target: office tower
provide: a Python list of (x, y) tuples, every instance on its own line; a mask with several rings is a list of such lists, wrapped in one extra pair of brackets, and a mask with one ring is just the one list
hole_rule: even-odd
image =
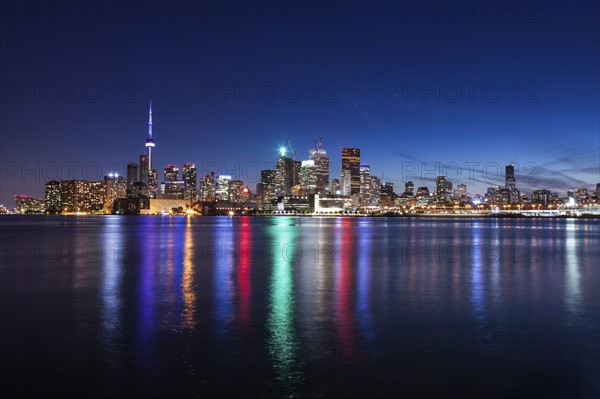
[(51, 213), (61, 213), (61, 185), (60, 181), (52, 180), (45, 184), (45, 199), (44, 203), (46, 212)]
[(319, 141), (315, 143), (315, 148), (309, 151), (311, 161), (314, 161), (316, 180), (316, 192), (321, 195), (326, 193), (328, 191), (329, 183), (329, 157), (327, 154), (325, 149), (323, 149), (321, 140), (319, 138)]
[(137, 164), (132, 162), (127, 164), (127, 189), (131, 190), (134, 183), (138, 182), (138, 166)]
[(200, 201), (214, 201), (215, 199), (216, 182), (215, 181), (215, 172), (211, 172), (203, 177), (200, 182)]
[(315, 193), (317, 190), (317, 182), (318, 178), (317, 173), (317, 168), (313, 159), (302, 161), (300, 170), (299, 175), (299, 183), (303, 188), (310, 193)]
[(403, 195), (405, 197), (410, 197), (414, 196), (414, 185), (412, 181), (409, 181), (405, 183), (405, 189)]
[(341, 195), (350, 195), (351, 193), (351, 174), (350, 170), (346, 170), (342, 169), (341, 174), (340, 189)]
[(595, 193), (596, 197), (600, 197), (600, 183), (597, 183), (596, 186)]
[(446, 199), (448, 201), (452, 201), (453, 197), (452, 192), (453, 194), (453, 185), (452, 181), (447, 180), (446, 183), (446, 194), (447, 192)]
[(467, 195), (467, 189), (465, 184), (459, 184), (457, 187), (455, 195), (456, 198), (459, 199), (465, 198)]
[(262, 203), (265, 204), (271, 203), (276, 197), (275, 181), (276, 179), (276, 170), (261, 170), (261, 182), (260, 182), (262, 189)]
[(331, 182), (331, 193), (336, 195), (339, 194), (340, 194), (340, 181), (337, 179), (332, 179)]
[(359, 203), (366, 206), (368, 202), (368, 197), (370, 193), (371, 187), (370, 165), (360, 165), (360, 186), (359, 199)]
[(448, 195), (447, 190), (448, 185), (446, 184), (448, 183), (445, 176), (437, 176), (436, 181), (435, 200), (439, 203), (445, 203), (447, 200)]
[(366, 206), (379, 206), (381, 197), (381, 182), (379, 178), (375, 176), (370, 176), (370, 187), (368, 191), (368, 194), (366, 198)]
[(508, 203), (514, 204), (518, 202), (519, 198), (519, 194), (516, 187), (516, 183), (514, 171), (514, 164), (512, 163), (506, 165), (505, 172), (505, 187), (508, 191)]
[(350, 195), (360, 195), (360, 149), (356, 148), (342, 148), (342, 171), (346, 170), (350, 172)]
[(229, 201), (229, 184), (231, 180), (231, 175), (219, 175), (216, 180), (215, 197), (217, 201)]
[(183, 179), (185, 186), (185, 190), (184, 197), (186, 200), (190, 200), (195, 201), (197, 197), (197, 171), (195, 163), (186, 163), (183, 168)]
[(290, 195), (292, 186), (295, 184), (296, 168), (296, 162), (291, 159), (292, 158), (285, 157), (285, 151), (283, 148), (281, 151), (281, 155), (276, 165), (275, 174), (275, 188), (277, 196), (281, 196)]
[(149, 163), (148, 156), (145, 154), (141, 154), (139, 157), (139, 162), (140, 168), (139, 173), (139, 177), (138, 181), (144, 183), (147, 187), (149, 183)]
[(168, 165), (166, 165), (164, 169), (164, 181), (167, 182), (172, 181), (176, 181), (180, 180), (179, 177), (179, 168), (172, 164)]

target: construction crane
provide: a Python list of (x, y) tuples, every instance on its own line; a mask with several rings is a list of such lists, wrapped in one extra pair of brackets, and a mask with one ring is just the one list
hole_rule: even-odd
[(289, 147), (292, 152), (293, 159), (295, 162), (296, 153), (293, 147), (290, 139), (288, 139), (288, 143)]

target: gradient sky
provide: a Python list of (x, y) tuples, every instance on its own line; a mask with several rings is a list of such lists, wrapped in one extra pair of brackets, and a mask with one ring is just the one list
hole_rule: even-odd
[(488, 185), (504, 183), (498, 169), (515, 159), (518, 184), (528, 195), (535, 188), (549, 188), (563, 195), (569, 187), (594, 187), (600, 180), (599, 71), (600, 7), (597, 2), (383, 2), (301, 2), (297, 3), (183, 2), (77, 3), (70, 9), (62, 3), (3, 3), (0, 41), (1, 109), (0, 113), (1, 203), (12, 208), (15, 193), (43, 197), (43, 184), (52, 177), (99, 179), (114, 168), (125, 174), (125, 163), (138, 160), (147, 134), (148, 99), (153, 101), (155, 164), (162, 181), (162, 168), (169, 163), (196, 162), (201, 174), (213, 169), (245, 180), (254, 189), (259, 168), (275, 164), (278, 147), (291, 139), (299, 160), (306, 159), (316, 137), (320, 137), (332, 160), (332, 178), (338, 178), (342, 147), (360, 147), (364, 164), (370, 164), (373, 174), (395, 183), (398, 193), (406, 180), (434, 189), (434, 175), (444, 173), (457, 183), (466, 183), (470, 194), (483, 193)]

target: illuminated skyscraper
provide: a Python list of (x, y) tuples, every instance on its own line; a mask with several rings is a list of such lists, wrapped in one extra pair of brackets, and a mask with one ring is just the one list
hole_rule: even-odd
[(165, 182), (176, 181), (180, 180), (179, 179), (179, 168), (172, 164), (165, 166), (164, 171), (164, 178)]
[(88, 212), (90, 208), (90, 185), (88, 181), (84, 180), (61, 180), (61, 198), (62, 212), (65, 213), (84, 212)]
[(139, 172), (139, 179), (138, 181), (143, 183), (147, 186), (148, 186), (149, 180), (149, 163), (148, 156), (145, 154), (141, 154), (139, 158), (139, 163), (140, 167)]
[(243, 193), (244, 186), (244, 182), (241, 180), (231, 180), (229, 183), (229, 193), (228, 200), (230, 201), (240, 203), (238, 202), (243, 202), (244, 198), (244, 191)]
[[(360, 195), (360, 149), (356, 148), (342, 148), (342, 173), (345, 169), (350, 172), (350, 195)], [(343, 180), (343, 174), (342, 177)]]
[(199, 196), (201, 201), (214, 201), (216, 196), (215, 192), (216, 190), (215, 173), (211, 172), (202, 178), (200, 182), (200, 194)]
[(197, 196), (197, 171), (195, 163), (186, 163), (183, 168), (183, 178), (185, 185), (185, 191), (184, 198), (187, 200), (191, 200), (195, 201)]
[(316, 182), (316, 192), (321, 195), (327, 193), (329, 186), (329, 157), (326, 153), (326, 150), (323, 149), (321, 140), (315, 143), (315, 148), (309, 152), (311, 161), (314, 161)]
[(138, 182), (138, 165), (135, 163), (128, 163), (127, 166), (127, 189), (131, 190), (134, 183)]
[(350, 170), (346, 170), (342, 169), (341, 174), (340, 187), (340, 191), (341, 195), (350, 195), (351, 191), (351, 174)]
[(265, 204), (271, 203), (276, 197), (275, 186), (275, 180), (276, 174), (275, 170), (261, 170), (261, 181), (262, 199), (262, 203)]
[(217, 201), (229, 201), (229, 188), (231, 180), (231, 175), (219, 175), (216, 181), (215, 196)]
[(290, 195), (292, 186), (295, 184), (296, 168), (296, 162), (291, 158), (285, 157), (285, 148), (280, 149), (280, 157), (276, 165), (275, 174), (275, 191), (277, 196), (281, 196)]
[(119, 198), (126, 198), (126, 190), (128, 182), (126, 183), (123, 178), (117, 174), (112, 174), (112, 173), (107, 176), (104, 176), (104, 179), (102, 183), (103, 189), (102, 193), (104, 196), (102, 199), (103, 206), (103, 210), (105, 214), (110, 214), (112, 211), (114, 201)]
[(46, 212), (53, 213), (61, 213), (61, 185), (60, 181), (54, 180), (45, 184), (45, 206)]
[(302, 162), (299, 174), (299, 184), (306, 190), (310, 193), (315, 193), (317, 188), (317, 168), (313, 159), (302, 161)]
[(505, 187), (508, 191), (508, 202), (512, 204), (517, 203), (519, 199), (519, 194), (516, 187), (516, 181), (514, 171), (514, 164), (512, 163), (506, 165), (505, 172)]
[(448, 190), (447, 192), (448, 186), (446, 176), (437, 176), (436, 181), (435, 200), (439, 203), (443, 203), (447, 202), (448, 196)]

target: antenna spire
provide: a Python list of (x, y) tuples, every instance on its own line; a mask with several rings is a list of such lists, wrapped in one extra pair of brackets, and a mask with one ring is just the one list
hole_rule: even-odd
[(149, 105), (149, 128), (148, 137), (151, 138), (152, 138), (152, 100), (150, 100)]

